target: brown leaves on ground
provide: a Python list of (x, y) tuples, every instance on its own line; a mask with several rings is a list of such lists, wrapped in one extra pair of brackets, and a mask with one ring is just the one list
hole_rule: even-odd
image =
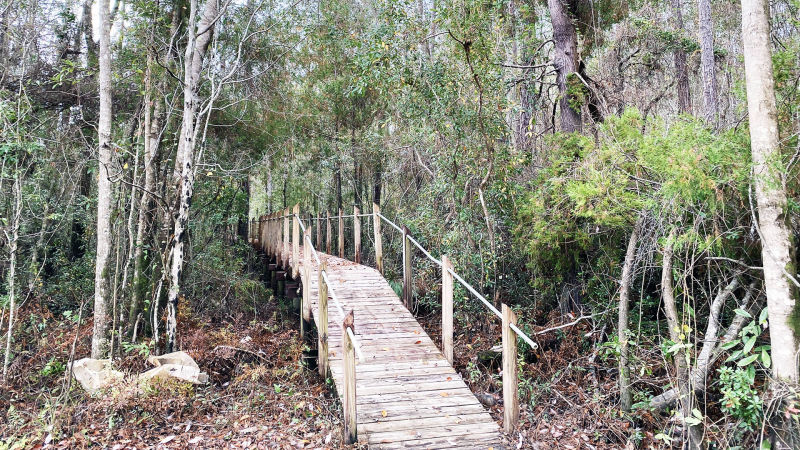
[[(74, 382), (69, 393), (65, 396), (62, 388), (64, 372), (46, 375), (44, 369), (51, 357), (66, 364), (72, 340), (63, 336), (74, 335), (76, 324), (55, 322), (45, 325), (46, 334), (62, 336), (58, 338), (33, 340), (28, 353), (18, 356), (9, 388), (0, 393), (4, 419), (0, 421), (0, 444), (14, 442), (22, 448), (78, 448), (99, 447), (115, 449), (154, 448), (342, 448), (341, 413), (324, 381), (316, 373), (301, 366), (302, 343), (289, 323), (280, 323), (274, 316), (271, 320), (220, 325), (196, 321), (191, 329), (181, 329), (181, 345), (211, 377), (211, 384), (196, 386), (171, 380), (159, 381), (142, 388), (131, 377), (90, 399)], [(144, 366), (144, 357), (133, 351), (119, 359), (117, 364), (128, 374), (138, 374)], [(91, 333), (91, 322), (80, 325), (77, 355), (87, 354)]]

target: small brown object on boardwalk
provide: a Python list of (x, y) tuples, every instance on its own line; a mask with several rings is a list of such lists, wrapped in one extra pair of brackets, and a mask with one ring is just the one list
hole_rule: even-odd
[(346, 329), (348, 328), (354, 331), (355, 331), (354, 324), (354, 310), (351, 309), (349, 313), (345, 316), (343, 323), (343, 327)]
[(511, 324), (516, 324), (516, 315), (506, 304), (502, 304), (502, 342), (503, 352), (502, 357), (503, 373), (502, 377), (504, 406), (504, 430), (508, 433), (512, 432), (515, 428), (517, 424), (519, 416), (518, 389), (517, 340), (517, 335), (510, 327)]

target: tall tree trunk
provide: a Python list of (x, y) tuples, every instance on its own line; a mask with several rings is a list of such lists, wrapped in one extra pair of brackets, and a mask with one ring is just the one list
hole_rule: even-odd
[[(758, 209), (758, 222), (762, 244), (762, 259), (768, 308), (772, 358), (772, 373), (776, 379), (798, 383), (798, 369), (797, 356), (800, 351), (800, 305), (798, 299), (797, 272), (793, 239), (788, 222), (786, 185), (784, 177), (786, 168), (780, 153), (776, 101), (774, 87), (767, 2), (763, 0), (742, 0), (742, 28), (748, 109), (750, 124), (751, 148), (754, 165), (754, 180)], [(786, 436), (778, 436), (777, 448), (789, 448), (793, 443), (785, 441)], [(775, 415), (782, 421), (783, 412)]]
[(11, 353), (11, 346), (16, 308), (16, 267), (20, 220), (22, 211), (21, 190), (21, 175), (18, 168), (13, 185), (14, 197), (14, 204), (12, 226), (12, 234), (9, 239), (9, 267), (7, 276), (8, 284), (9, 314), (5, 353), (3, 367), (3, 380), (7, 381), (7, 374)]
[[(679, 41), (676, 46), (674, 54), (674, 63), (676, 72), (677, 84), (678, 107), (681, 113), (691, 115), (692, 111), (691, 96), (686, 53), (682, 46), (682, 42)], [(682, 41), (684, 29), (681, 0), (672, 0), (674, 15), (676, 33)]]
[[(662, 275), (662, 299), (667, 320), (667, 324), (671, 340), (675, 343), (683, 343), (686, 339), (681, 339), (683, 322), (679, 320), (674, 295), (672, 265), (675, 234), (673, 230), (667, 238), (666, 244), (663, 250)], [(684, 419), (691, 417), (694, 403), (694, 393), (690, 386), (690, 379), (687, 361), (687, 350), (682, 348), (672, 355), (676, 371), (676, 382), (680, 396), (681, 412)], [(684, 420), (684, 429), (687, 433), (689, 449), (699, 449), (703, 447), (702, 442), (703, 431), (700, 424), (693, 426)]]
[(575, 89), (582, 89), (582, 83), (578, 78), (579, 60), (577, 46), (577, 32), (567, 5), (561, 0), (547, 0), (553, 28), (553, 39), (555, 46), (554, 64), (557, 74), (557, 82), (560, 93), (559, 106), (561, 114), (560, 130), (564, 132), (580, 132), (582, 128), (581, 110), (577, 99), (571, 92)]
[(630, 377), (628, 363), (629, 348), (628, 335), (629, 311), (629, 303), (630, 287), (632, 282), (634, 266), (639, 236), (644, 217), (640, 216), (636, 222), (629, 238), (621, 276), (618, 321), (618, 339), (620, 347), (619, 366), (619, 377), (621, 409), (626, 412), (630, 411), (632, 403), (632, 398), (630, 386)]
[(110, 25), (109, 0), (100, 0), (98, 6), (100, 22), (99, 53), (99, 71), (98, 76), (99, 88), (98, 157), (97, 243), (95, 273), (94, 318), (91, 354), (93, 358), (102, 358), (106, 356), (108, 348), (108, 341), (107, 337), (108, 327), (107, 303), (109, 295), (108, 261), (111, 248), (111, 206), (112, 188), (109, 173), (112, 155), (111, 142), (111, 131), (112, 121)]
[(718, 124), (718, 115), (717, 84), (715, 72), (713, 24), (711, 13), (711, 0), (698, 0), (698, 16), (701, 50), (701, 66), (703, 85), (704, 107), (704, 120), (709, 124), (716, 128)]
[(184, 110), (177, 158), (181, 161), (182, 167), (179, 185), (180, 191), (178, 211), (174, 226), (171, 250), (170, 284), (168, 293), (167, 312), (167, 352), (174, 351), (177, 333), (177, 310), (184, 260), (186, 235), (188, 228), (189, 210), (193, 194), (194, 176), (194, 156), (197, 114), (199, 82), (203, 61), (213, 35), (215, 20), (219, 10), (218, 0), (207, 0), (202, 17), (195, 30), (195, 20), (198, 0), (192, 0), (190, 8), (189, 33), (185, 58), (184, 91)]

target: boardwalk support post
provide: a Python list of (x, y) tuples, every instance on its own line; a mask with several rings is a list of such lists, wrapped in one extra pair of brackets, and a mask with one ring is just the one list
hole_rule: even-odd
[(345, 251), (344, 232), (343, 211), (340, 207), (339, 211), (338, 222), (338, 247), (339, 257), (343, 259), (345, 258), (344, 251)]
[(346, 444), (354, 444), (357, 440), (357, 422), (356, 399), (356, 379), (355, 356), (354, 345), (348, 332), (348, 326), (344, 322), (342, 326), (343, 340), (344, 387), (343, 409), (344, 413), (344, 440)]
[(288, 267), (289, 257), (289, 244), (290, 226), (289, 217), (290, 211), (288, 207), (282, 212), (284, 213), (283, 230), (283, 247), (281, 253), (281, 263), (285, 271)]
[(325, 262), (321, 262), (318, 271), (318, 307), (319, 319), (318, 342), (318, 366), (320, 375), (324, 378), (327, 377), (327, 373), (329, 364), (328, 356), (329, 352), (328, 345), (328, 287), (324, 280), (323, 274), (327, 269)]
[(383, 265), (382, 239), (381, 230), (380, 208), (377, 203), (373, 203), (373, 221), (375, 254), (376, 268), (382, 275), (384, 274)]
[(503, 373), (502, 377), (504, 408), (504, 429), (507, 433), (511, 433), (515, 428), (519, 419), (518, 385), (517, 346), (517, 335), (511, 328), (512, 324), (516, 325), (516, 315), (506, 304), (502, 304), (502, 361)]
[(361, 228), (360, 209), (356, 206), (354, 209), (354, 224), (353, 228), (354, 244), (354, 262), (360, 265), (361, 261)]
[(411, 242), (409, 238), (409, 230), (405, 225), (403, 228), (403, 285), (403, 301), (407, 309), (411, 312), (413, 304), (412, 269), (412, 251)]
[(445, 357), (452, 366), (454, 356), (453, 337), (453, 296), (454, 282), (453, 277), (450, 271), (454, 268), (447, 255), (442, 255), (441, 262), (442, 260), (442, 349)]
[(299, 203), (294, 206), (293, 213), (292, 247), (292, 261), (290, 261), (290, 265), (292, 268), (292, 278), (296, 280), (299, 275), (299, 252), (300, 236), (299, 232), (300, 230)]

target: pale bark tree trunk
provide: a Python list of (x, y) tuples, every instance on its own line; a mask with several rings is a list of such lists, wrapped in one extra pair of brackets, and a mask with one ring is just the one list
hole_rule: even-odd
[(10, 361), (11, 351), (11, 346), (16, 309), (16, 267), (20, 220), (22, 210), (21, 175), (18, 168), (13, 185), (14, 197), (14, 215), (12, 223), (12, 234), (9, 238), (9, 267), (7, 276), (8, 282), (9, 314), (5, 353), (3, 367), (3, 379), (7, 381), (7, 373)]
[(111, 182), (109, 175), (112, 154), (111, 143), (111, 130), (112, 122), (110, 26), (109, 0), (100, 0), (98, 5), (100, 22), (99, 51), (99, 68), (98, 79), (99, 87), (98, 158), (97, 244), (95, 274), (94, 318), (91, 354), (93, 358), (104, 358), (108, 350), (108, 326), (107, 303), (109, 296), (108, 262), (111, 248)]
[[(692, 110), (690, 86), (687, 62), (687, 54), (679, 41), (674, 53), (674, 63), (676, 72), (677, 84), (678, 108), (681, 113), (691, 115)], [(674, 14), (675, 28), (678, 36), (682, 38), (684, 30), (684, 24), (682, 14), (682, 7), (681, 0), (672, 0)]]
[(185, 60), (184, 77), (184, 107), (178, 153), (182, 166), (180, 181), (180, 194), (177, 216), (175, 220), (171, 253), (170, 282), (167, 306), (167, 351), (172, 352), (175, 347), (177, 332), (177, 321), (176, 316), (181, 283), (186, 235), (188, 227), (189, 211), (193, 193), (194, 177), (194, 159), (196, 112), (198, 105), (198, 96), (199, 82), (203, 61), (214, 31), (214, 24), (219, 8), (218, 0), (207, 0), (202, 18), (195, 29), (195, 20), (198, 0), (191, 0), (189, 31)]
[(698, 0), (698, 16), (701, 50), (701, 68), (703, 85), (704, 107), (704, 120), (709, 124), (716, 128), (718, 124), (718, 115), (717, 82), (715, 72), (713, 23), (711, 12), (711, 0)]
[(629, 360), (628, 324), (629, 322), (629, 304), (630, 288), (632, 281), (637, 248), (639, 236), (643, 221), (643, 217), (641, 215), (636, 222), (629, 238), (621, 276), (618, 321), (618, 339), (620, 347), (619, 366), (619, 381), (621, 409), (626, 412), (630, 411), (632, 404), (632, 398), (630, 385)]
[(771, 53), (767, 3), (763, 0), (742, 0), (742, 28), (748, 109), (750, 124), (751, 148), (754, 165), (754, 180), (758, 210), (758, 222), (762, 243), (762, 256), (768, 308), (772, 358), (772, 373), (776, 379), (798, 382), (798, 367), (797, 358), (800, 351), (800, 306), (798, 302), (797, 270), (791, 231), (788, 225), (787, 198), (784, 176), (785, 167), (780, 154), (776, 103)]
[[(154, 224), (156, 217), (153, 207), (159, 178), (157, 171), (162, 154), (160, 150), (162, 122), (166, 123), (165, 129), (170, 129), (173, 117), (167, 109), (167, 98), (153, 98), (152, 81), (152, 73), (153, 55), (148, 51), (148, 74), (147, 78), (150, 88), (146, 87), (145, 93), (150, 95), (150, 102), (145, 101), (146, 113), (152, 108), (152, 112), (149, 120), (151, 124), (145, 126), (145, 177), (144, 192), (140, 202), (136, 243), (133, 284), (134, 293), (129, 311), (129, 318), (137, 317), (142, 307), (149, 279), (144, 274), (146, 263), (144, 255), (145, 240), (149, 238), (148, 231), (155, 230)], [(164, 62), (165, 67), (172, 67), (175, 53), (174, 41), (182, 19), (181, 8), (176, 8), (171, 12), (170, 40), (167, 47)], [(167, 86), (167, 77), (163, 76), (154, 92), (160, 93), (165, 91)], [(161, 230), (169, 226), (170, 215), (164, 207), (165, 213), (162, 217), (163, 221)], [(152, 308), (156, 311), (158, 302), (161, 297), (157, 294), (154, 300)], [(156, 244), (152, 247), (157, 248), (162, 244), (162, 239), (156, 239)], [(162, 277), (154, 270), (153, 279), (158, 279)], [(157, 234), (166, 241), (166, 232)], [(161, 248), (166, 248), (166, 242), (164, 242)], [(157, 266), (165, 272), (165, 267)], [(158, 317), (153, 315), (154, 320)]]
[(570, 86), (576, 85), (581, 82), (576, 79), (577, 75), (579, 62), (577, 46), (577, 32), (567, 5), (561, 0), (548, 0), (548, 5), (551, 17), (555, 47), (554, 64), (557, 74), (557, 82), (560, 93), (559, 107), (561, 112), (560, 121), (560, 129), (564, 132), (580, 132), (582, 128), (581, 106), (576, 104), (577, 99), (570, 92)]
[[(682, 323), (679, 319), (674, 294), (672, 275), (673, 244), (675, 235), (673, 230), (669, 235), (663, 251), (662, 274), (662, 299), (668, 327), (671, 340), (675, 343), (682, 343), (686, 339), (681, 339)], [(676, 382), (680, 397), (681, 412), (684, 419), (691, 417), (694, 403), (694, 394), (691, 388), (687, 360), (687, 353), (686, 349), (680, 349), (672, 355), (676, 371)], [(684, 431), (687, 436), (687, 449), (703, 449), (702, 440), (703, 433), (701, 425), (693, 426), (684, 421)]]

